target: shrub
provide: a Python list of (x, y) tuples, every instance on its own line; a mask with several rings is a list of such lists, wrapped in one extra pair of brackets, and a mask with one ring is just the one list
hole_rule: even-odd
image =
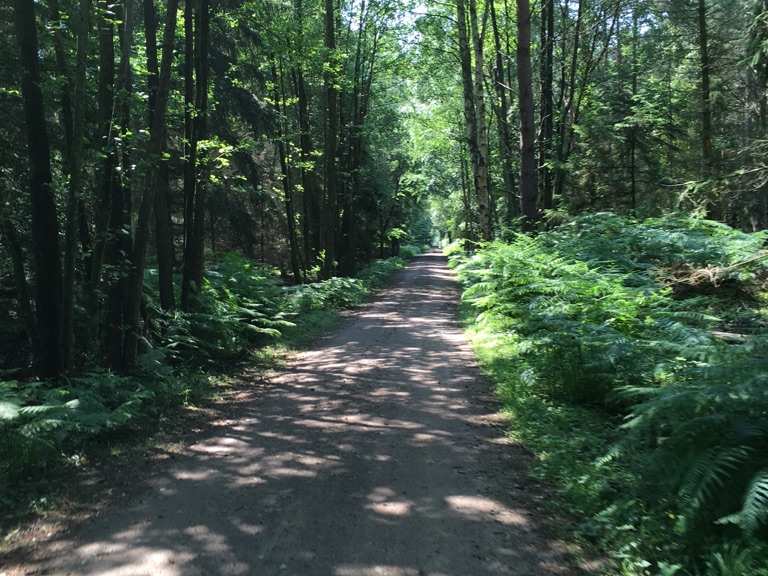
[[(475, 310), (477, 327), (513, 342), (506, 370), (516, 380), (514, 405), (521, 410), (520, 395), (547, 398), (530, 404), (549, 411), (551, 406), (586, 406), (605, 421), (609, 431), (616, 416), (626, 418), (613, 446), (602, 445), (606, 456), (585, 465), (586, 477), (604, 487), (589, 494), (590, 525), (617, 549), (623, 566), (633, 565), (631, 573), (647, 573), (649, 565), (643, 559), (687, 558), (682, 563), (715, 575), (718, 566), (737, 565), (736, 554), (722, 550), (723, 542), (736, 542), (737, 550), (748, 550), (750, 567), (759, 564), (754, 542), (768, 531), (768, 339), (760, 335), (766, 332), (765, 293), (768, 270), (763, 250), (766, 234), (747, 234), (718, 223), (677, 216), (637, 221), (610, 214), (594, 214), (578, 218), (534, 238), (517, 234), (510, 243), (489, 243), (471, 257), (454, 248), (451, 257), (466, 287), (463, 299)], [(586, 494), (565, 479), (576, 455), (559, 460), (567, 470), (546, 469), (572, 494)], [(635, 536), (621, 538), (620, 526), (630, 526)], [(664, 530), (674, 530), (678, 537), (670, 540)], [(574, 445), (562, 433), (565, 447)]]

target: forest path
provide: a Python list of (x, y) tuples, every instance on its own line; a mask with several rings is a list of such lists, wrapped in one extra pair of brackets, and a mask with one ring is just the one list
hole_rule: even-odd
[(174, 461), (161, 466), (130, 506), (109, 510), (43, 551), (47, 559), (27, 567), (27, 573), (114, 576), (137, 575), (457, 576), (575, 574), (563, 544), (546, 537), (536, 489), (526, 482), (526, 451), (505, 440), (496, 406), (457, 321), (458, 284), (441, 254), (431, 253), (415, 259), (375, 301), (354, 313), (335, 333), (321, 340), (313, 350), (297, 354), (286, 367), (253, 386), (234, 419), (219, 420)]

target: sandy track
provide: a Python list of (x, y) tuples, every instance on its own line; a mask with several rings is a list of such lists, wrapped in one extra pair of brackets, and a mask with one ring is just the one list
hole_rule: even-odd
[(486, 383), (481, 378), (471, 352), (456, 321), (457, 285), (442, 256), (429, 254), (416, 259), (377, 300), (351, 316), (336, 333), (320, 341), (315, 349), (297, 355), (285, 370), (269, 375), (266, 384), (257, 385), (234, 419), (218, 422), (180, 456), (154, 473), (134, 504), (106, 511), (65, 538), (41, 547), (45, 560), (27, 565), (22, 574), (125, 575), (474, 576), (495, 575), (574, 574), (562, 544), (545, 536), (535, 490), (525, 481), (526, 452), (505, 442)]

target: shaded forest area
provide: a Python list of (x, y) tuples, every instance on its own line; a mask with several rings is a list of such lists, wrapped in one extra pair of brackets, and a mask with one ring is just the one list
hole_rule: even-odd
[(768, 356), (766, 351), (768, 184), (768, 4), (763, 0), (427, 0), (294, 0), (290, 2), (17, 0), (0, 6), (0, 120), (0, 370), (1, 474), (15, 490), (60, 460), (71, 462), (83, 438), (147, 427), (146, 419), (197, 399), (212, 373), (265, 347), (326, 324), (329, 311), (354, 305), (427, 242), (442, 239), (464, 282), (466, 313), (480, 359), (513, 417), (512, 432), (537, 453), (534, 471), (552, 485), (580, 523), (575, 532), (611, 557), (610, 572), (630, 575), (765, 574), (768, 513)]
[[(406, 161), (388, 150), (373, 150), (365, 135), (374, 128), (396, 150), (398, 135), (386, 102), (372, 102), (377, 75), (388, 58), (387, 6), (365, 4), (323, 21), (323, 5), (239, 3), (128, 2), (18, 2), (4, 7), (3, 122), (3, 295), (8, 304), (4, 320), (2, 366), (24, 366), (31, 355), (37, 375), (54, 376), (94, 364), (120, 372), (134, 368), (150, 324), (151, 310), (192, 312), (200, 307), (207, 260), (215, 266), (216, 255), (233, 250), (258, 263), (278, 268), (285, 283), (297, 283), (353, 273), (373, 258), (397, 254), (399, 241), (418, 203), (401, 187)], [(363, 170), (375, 158), (377, 170)]]
[(0, 503), (11, 513), (42, 506), (59, 472), (89, 465), (88, 446), (122, 442), (156, 429), (162, 419), (182, 406), (205, 401), (220, 374), (255, 361), (265, 347), (302, 342), (333, 324), (334, 311), (359, 304), (429, 240), (431, 232), (423, 200), (406, 177), (410, 160), (400, 149), (406, 131), (388, 92), (396, 82), (399, 23), (394, 4), (370, 2), (340, 7), (331, 2), (96, 1), (17, 1), (0, 5), (0, 123), (0, 442)]

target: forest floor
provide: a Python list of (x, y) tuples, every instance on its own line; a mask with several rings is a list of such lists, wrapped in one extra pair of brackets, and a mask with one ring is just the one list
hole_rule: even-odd
[(573, 548), (553, 535), (562, 532), (563, 519), (552, 516), (545, 489), (528, 479), (529, 452), (506, 438), (505, 423), (489, 384), (482, 376), (457, 320), (458, 284), (441, 255), (432, 253), (416, 258), (375, 300), (350, 314), (335, 332), (319, 340), (311, 350), (295, 354), (280, 371), (246, 373), (234, 401), (167, 457), (134, 473), (125, 498), (26, 548), (24, 560), (0, 569), (2, 575), (56, 574), (91, 575), (221, 575), (452, 576), (580, 574)]

